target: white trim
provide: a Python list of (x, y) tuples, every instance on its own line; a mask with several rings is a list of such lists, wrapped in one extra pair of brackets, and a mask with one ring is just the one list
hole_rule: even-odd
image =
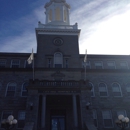
[(117, 82), (113, 82), (112, 85), (112, 93), (114, 93), (113, 88), (113, 84), (117, 84), (119, 88), (120, 91), (119, 91), (121, 95), (121, 96), (117, 96), (113, 95), (115, 97), (122, 97), (122, 93), (121, 87), (119, 83)]
[(60, 52), (55, 52), (54, 55), (54, 63), (53, 67), (56, 68), (55, 65), (55, 55), (59, 53), (61, 57), (61, 63), (62, 67), (60, 68), (63, 68), (63, 54)]
[[(114, 127), (113, 123), (112, 114), (111, 110), (102, 110), (102, 112), (103, 124), (104, 128), (113, 128)], [(106, 127), (104, 123), (105, 118), (106, 119), (110, 119), (112, 123), (112, 126), (110, 127)], [(105, 112), (105, 111), (109, 112), (109, 115), (107, 115), (111, 117), (109, 118), (110, 117), (104, 118), (103, 112)]]
[[(7, 85), (5, 95), (5, 97), (9, 97), (7, 95), (8, 88), (11, 83), (15, 83), (15, 89), (14, 92), (15, 90), (14, 94), (13, 98), (15, 96), (16, 90), (16, 86), (17, 86), (16, 82), (9, 82)], [(12, 97), (12, 96), (11, 95), (11, 97)]]
[[(101, 82), (98, 84), (99, 94), (100, 97), (108, 97), (108, 89), (106, 84), (104, 82)], [(99, 87), (100, 88), (101, 87), (100, 84), (103, 84), (106, 90), (107, 91), (100, 91)], [(106, 92), (107, 94), (106, 96), (101, 96), (100, 93), (101, 92)]]
[[(113, 69), (116, 69), (115, 61), (107, 61), (107, 67), (115, 67)], [(108, 63), (113, 63), (113, 66), (109, 66)], [(111, 69), (112, 68), (109, 68), (107, 69)]]
[[(103, 62), (101, 61), (96, 61), (94, 62), (95, 68), (96, 69), (104, 69), (103, 64)], [(101, 63), (101, 65), (99, 65), (103, 68), (96, 68), (97, 65), (95, 65), (99, 63)]]

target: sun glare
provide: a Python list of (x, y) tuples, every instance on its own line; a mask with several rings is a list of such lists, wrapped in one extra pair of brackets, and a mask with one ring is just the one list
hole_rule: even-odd
[(130, 54), (130, 48), (129, 50), (130, 42), (130, 10), (126, 12), (119, 15), (116, 15), (108, 19), (106, 19), (102, 22), (96, 27), (96, 31), (86, 39), (85, 37), (82, 44), (80, 49), (83, 54), (85, 50), (83, 49), (86, 47), (89, 54), (89, 48), (91, 51), (91, 53), (98, 54)]

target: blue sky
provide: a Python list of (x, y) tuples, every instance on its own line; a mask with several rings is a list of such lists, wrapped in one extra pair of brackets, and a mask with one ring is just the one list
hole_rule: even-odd
[[(87, 49), (87, 54), (124, 54), (129, 55), (130, 53), (130, 0), (73, 0), (66, 0), (67, 3), (71, 5), (70, 16), (71, 25), (75, 24), (77, 21), (79, 29), (81, 29), (81, 34), (79, 40), (80, 53), (85, 53), (85, 49)], [(36, 47), (37, 43), (36, 42), (35, 29), (38, 25), (38, 20), (45, 24), (44, 6), (46, 2), (49, 2), (49, 0), (35, 0), (37, 1), (31, 0), (1, 0), (0, 9), (0, 52), (31, 52), (32, 47), (36, 53)]]

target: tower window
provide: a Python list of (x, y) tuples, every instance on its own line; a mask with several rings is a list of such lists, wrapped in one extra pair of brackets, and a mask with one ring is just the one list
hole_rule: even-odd
[(51, 23), (52, 19), (52, 10), (50, 8), (49, 15), (49, 20)]
[(68, 11), (64, 10), (64, 21), (67, 21), (67, 12)]
[(59, 52), (58, 52), (54, 54), (54, 67), (57, 68), (62, 68), (63, 64), (63, 57), (61, 53)]
[(58, 21), (62, 20), (59, 18), (61, 18), (60, 15), (60, 8), (56, 8), (55, 12), (56, 20)]

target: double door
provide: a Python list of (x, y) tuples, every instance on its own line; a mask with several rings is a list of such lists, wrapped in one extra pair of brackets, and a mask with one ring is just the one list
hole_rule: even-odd
[(63, 115), (55, 115), (51, 116), (51, 130), (65, 130), (65, 116)]

